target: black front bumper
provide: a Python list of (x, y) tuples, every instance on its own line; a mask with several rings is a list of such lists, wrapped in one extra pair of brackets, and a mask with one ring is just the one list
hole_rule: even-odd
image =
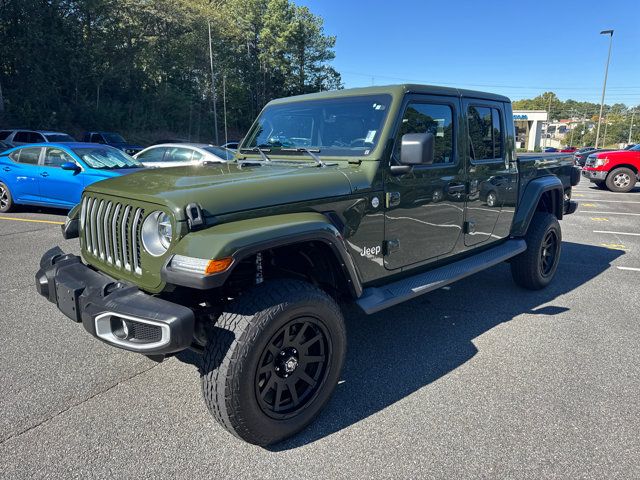
[(117, 347), (150, 355), (163, 355), (183, 350), (192, 344), (194, 329), (194, 314), (191, 309), (142, 292), (133, 285), (118, 281), (85, 265), (78, 256), (65, 253), (57, 247), (45, 253), (40, 261), (40, 268), (36, 275), (36, 288), (39, 293), (57, 306), (59, 310), (74, 321), (82, 324), (91, 335), (105, 342)]

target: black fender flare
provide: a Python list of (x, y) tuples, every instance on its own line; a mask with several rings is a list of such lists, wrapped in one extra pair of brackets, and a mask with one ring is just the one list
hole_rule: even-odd
[(525, 236), (532, 218), (543, 195), (548, 192), (551, 192), (552, 204), (552, 213), (560, 220), (563, 216), (564, 187), (560, 179), (556, 176), (549, 175), (531, 180), (525, 188), (524, 192), (520, 198), (519, 204), (515, 214), (512, 226), (512, 236), (516, 237)]

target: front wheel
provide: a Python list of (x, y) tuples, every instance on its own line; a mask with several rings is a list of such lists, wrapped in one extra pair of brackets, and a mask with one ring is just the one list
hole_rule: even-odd
[(514, 281), (520, 286), (532, 290), (537, 290), (546, 287), (553, 279), (559, 262), (561, 251), (561, 230), (558, 220), (552, 213), (539, 212), (534, 215), (529, 226), (525, 239), (527, 246), (527, 250), (513, 259), (511, 263), (511, 270)]
[(275, 280), (253, 288), (234, 301), (218, 319), (209, 334), (204, 354), (202, 384), (204, 399), (211, 414), (227, 431), (248, 442), (259, 445), (269, 445), (287, 438), (301, 430), (313, 420), (329, 400), (337, 384), (346, 353), (346, 337), (343, 317), (336, 302), (321, 290), (305, 282), (294, 280)]
[(631, 169), (624, 167), (613, 170), (607, 177), (606, 182), (606, 187), (613, 192), (619, 192), (623, 193), (628, 192), (633, 189), (636, 183), (636, 174)]

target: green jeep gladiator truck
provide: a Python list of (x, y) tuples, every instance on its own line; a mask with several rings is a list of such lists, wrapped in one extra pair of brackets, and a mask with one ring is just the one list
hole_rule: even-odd
[(82, 258), (54, 248), (43, 255), (36, 277), (36, 290), (102, 342), (158, 359), (190, 348), (202, 355), (201, 378), (204, 399), (213, 417), (232, 434), (261, 446), (275, 443), (305, 428), (327, 403), (339, 379), (346, 353), (346, 333), (339, 302), (352, 301), (369, 315), (508, 260), (516, 284), (529, 289), (542, 289), (553, 279), (561, 253), (560, 219), (578, 206), (571, 199), (571, 187), (581, 179), (570, 154), (516, 156), (511, 101), (501, 95), (412, 84), (317, 93), (272, 101), (265, 107), (241, 143), (237, 157), (232, 163), (150, 170), (97, 183), (85, 189), (81, 203), (71, 211), (62, 232), (66, 239), (79, 237)]

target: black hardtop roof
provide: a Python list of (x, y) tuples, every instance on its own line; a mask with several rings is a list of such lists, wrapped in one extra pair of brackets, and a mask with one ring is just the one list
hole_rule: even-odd
[(285, 103), (308, 100), (315, 100), (337, 98), (359, 95), (372, 95), (389, 94), (393, 96), (409, 93), (418, 93), (434, 95), (442, 95), (481, 99), (510, 103), (510, 98), (498, 94), (450, 87), (414, 84), (399, 84), (397, 85), (378, 86), (327, 91), (277, 99), (268, 103), (272, 104)]

